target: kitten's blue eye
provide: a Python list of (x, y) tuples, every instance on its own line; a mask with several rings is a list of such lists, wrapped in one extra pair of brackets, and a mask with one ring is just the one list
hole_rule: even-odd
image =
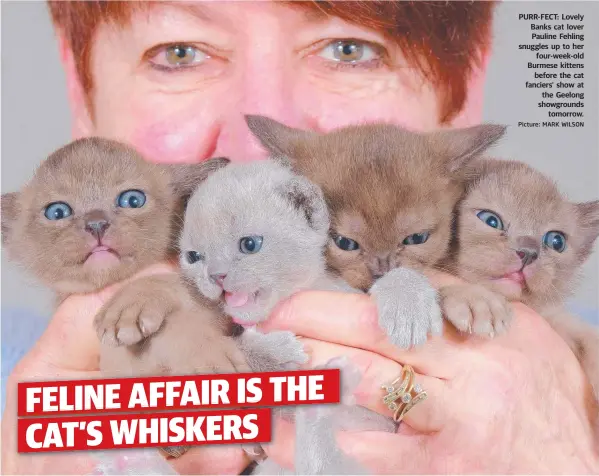
[(543, 240), (544, 245), (560, 253), (564, 251), (566, 247), (566, 238), (564, 234), (558, 231), (550, 231), (544, 235)]
[(245, 254), (252, 254), (256, 253), (261, 250), (263, 240), (263, 236), (248, 236), (241, 238), (239, 243), (240, 251)]
[(355, 241), (346, 237), (340, 235), (336, 235), (334, 239), (335, 244), (341, 249), (345, 251), (354, 251), (359, 249), (359, 244)]
[(203, 257), (199, 252), (195, 251), (189, 251), (185, 253), (185, 257), (187, 261), (189, 264), (193, 264), (203, 259)]
[(428, 239), (430, 234), (428, 233), (430, 232), (421, 232), (423, 233), (419, 233), (413, 234), (405, 238), (402, 243), (405, 245), (417, 245), (425, 243)]
[(146, 195), (142, 191), (138, 190), (128, 190), (123, 192), (118, 196), (117, 201), (118, 206), (122, 208), (139, 208), (143, 207), (146, 201)]
[(487, 210), (484, 210), (477, 213), (478, 218), (489, 226), (496, 229), (500, 230), (504, 230), (504, 225), (499, 215)]
[(72, 215), (72, 209), (67, 203), (63, 202), (55, 202), (48, 205), (45, 209), (44, 214), (47, 219), (53, 221), (60, 220)]

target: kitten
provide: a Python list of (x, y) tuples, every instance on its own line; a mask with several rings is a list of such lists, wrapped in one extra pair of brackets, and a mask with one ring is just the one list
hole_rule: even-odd
[[(106, 316), (118, 315), (118, 333), (141, 339), (139, 329), (160, 329), (145, 342), (145, 353), (153, 357), (167, 355), (154, 347), (168, 349), (168, 360), (180, 359), (182, 343), (194, 338), (188, 327), (169, 310), (190, 304), (189, 296), (193, 296), (199, 305), (213, 308), (244, 326), (252, 326), (265, 319), (279, 301), (302, 289), (316, 288), (345, 290), (349, 288), (345, 283), (326, 274), (323, 252), (328, 230), (328, 212), (320, 189), (277, 163), (266, 161), (252, 164), (230, 164), (207, 177), (189, 199), (180, 240), (180, 261), (187, 292), (172, 284), (165, 286), (159, 281), (144, 283), (143, 289), (139, 289), (152, 312), (143, 314), (129, 311), (135, 304), (126, 298), (108, 305), (101, 319), (110, 322), (106, 327), (109, 334), (113, 335), (116, 327), (109, 324), (117, 320)], [(235, 339), (250, 369), (263, 372), (297, 368), (308, 360), (301, 344), (291, 332), (275, 332), (264, 334), (248, 329)]]
[[(215, 300), (222, 296), (224, 311), (243, 326), (251, 326), (266, 319), (278, 302), (296, 292), (311, 289), (357, 292), (339, 278), (327, 272), (324, 251), (328, 239), (329, 215), (322, 190), (307, 179), (292, 172), (290, 168), (273, 161), (267, 160), (245, 164), (231, 164), (208, 177), (197, 189), (189, 201), (181, 239), (181, 267), (184, 273), (205, 296)], [(342, 472), (351, 467), (355, 473), (358, 466), (340, 451), (330, 433), (330, 425), (321, 424), (340, 420), (330, 416), (329, 406), (310, 406), (296, 408), (296, 470), (301, 474)], [(241, 337), (246, 357), (252, 367), (252, 357), (272, 348), (266, 344), (274, 333), (263, 334), (247, 330)], [(392, 432), (396, 427), (388, 420), (364, 409), (359, 419), (354, 417), (351, 421), (365, 428)], [(273, 469), (272, 462), (267, 462), (256, 473), (272, 472), (284, 475), (288, 472)], [(345, 383), (342, 395), (348, 395), (351, 383)], [(343, 383), (351, 375), (343, 369)], [(318, 424), (312, 424), (311, 413), (318, 418)], [(328, 368), (340, 368), (333, 362)]]
[(10, 258), (18, 262), (63, 298), (70, 294), (92, 292), (129, 277), (144, 267), (164, 259), (173, 253), (177, 217), (181, 213), (184, 198), (190, 194), (194, 185), (205, 177), (211, 167), (222, 166), (228, 159), (220, 159), (208, 165), (163, 166), (147, 162), (128, 146), (112, 140), (95, 137), (77, 140), (57, 150), (42, 163), (29, 183), (21, 191), (2, 194), (2, 242)]
[[(20, 191), (2, 195), (2, 240), (9, 257), (23, 265), (44, 283), (57, 292), (58, 302), (71, 294), (93, 292), (129, 277), (146, 266), (166, 259), (173, 255), (184, 202), (195, 186), (212, 171), (228, 163), (227, 159), (216, 159), (202, 164), (169, 166), (149, 163), (128, 146), (112, 140), (95, 137), (75, 141), (57, 150), (42, 163), (29, 183)], [(109, 375), (133, 375), (218, 369), (223, 372), (245, 369), (245, 362), (235, 343), (224, 335), (230, 324), (218, 312), (208, 307), (198, 310), (186, 295), (176, 291), (181, 288), (176, 274), (139, 279), (123, 287), (108, 304), (125, 305), (129, 316), (135, 313), (145, 315), (143, 327), (118, 329), (120, 315), (113, 305), (101, 311), (95, 322), (101, 341), (100, 369)], [(161, 325), (155, 314), (167, 311), (173, 314), (172, 320), (191, 321), (190, 328), (196, 335), (195, 341), (180, 344), (177, 355), (170, 354), (169, 326), (148, 346), (143, 338), (159, 329)], [(161, 294), (178, 297), (175, 305), (165, 309)], [(161, 291), (147, 295), (148, 283), (160, 283)]]
[[(427, 133), (413, 133), (397, 126), (378, 124), (345, 127), (325, 134), (290, 128), (271, 119), (258, 116), (246, 116), (249, 128), (273, 157), (292, 164), (293, 168), (322, 187), (331, 215), (330, 238), (327, 245), (327, 263), (351, 285), (368, 292), (375, 298), (379, 312), (379, 322), (394, 344), (403, 348), (423, 343), (429, 333), (438, 334), (442, 328), (441, 312), (437, 302), (437, 294), (421, 272), (441, 264), (449, 249), (454, 207), (462, 195), (464, 187), (464, 167), (499, 139), (505, 132), (505, 126), (487, 124), (463, 129), (456, 129)], [(492, 293), (475, 294), (475, 300), (493, 300), (496, 313), (489, 317), (489, 325), (479, 330), (488, 334), (509, 319), (511, 311), (507, 303)], [(446, 296), (441, 292), (444, 313), (451, 322), (461, 320), (461, 309), (444, 305)], [(462, 293), (462, 299), (471, 295)]]
[(458, 275), (504, 296), (511, 301), (519, 301), (531, 307), (547, 319), (566, 341), (581, 363), (593, 385), (595, 397), (599, 400), (599, 329), (569, 315), (563, 307), (564, 300), (571, 294), (581, 266), (587, 259), (599, 234), (599, 201), (572, 204), (560, 193), (555, 183), (531, 167), (521, 162), (488, 159), (475, 164), (465, 198), (459, 205), (455, 251), (451, 263)]

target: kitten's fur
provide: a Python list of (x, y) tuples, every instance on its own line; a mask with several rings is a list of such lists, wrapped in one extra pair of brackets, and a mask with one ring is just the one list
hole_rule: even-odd
[[(563, 307), (563, 303), (573, 290), (582, 264), (586, 261), (599, 234), (599, 201), (572, 204), (559, 191), (555, 183), (531, 167), (521, 162), (488, 159), (477, 163), (471, 168), (472, 178), (465, 197), (459, 205), (455, 251), (451, 263), (457, 274), (469, 281), (477, 283), (514, 301), (521, 301), (543, 315), (564, 338), (582, 364), (593, 386), (595, 395), (599, 400), (599, 329), (569, 315)], [(559, 252), (543, 244), (543, 236), (550, 231), (560, 231), (566, 238), (565, 250)], [(491, 212), (503, 222), (503, 231), (488, 225), (476, 215), (485, 211)], [(537, 254), (531, 262), (524, 261), (525, 252)]]
[[(181, 212), (184, 198), (190, 194), (195, 183), (201, 181), (213, 166), (221, 166), (226, 160), (212, 162), (209, 166), (163, 166), (147, 162), (128, 146), (112, 140), (94, 137), (77, 140), (57, 150), (42, 163), (29, 183), (21, 191), (2, 194), (2, 242), (10, 257), (24, 266), (45, 284), (64, 297), (69, 294), (91, 292), (127, 278), (145, 266), (164, 259), (173, 251), (177, 215)], [(117, 196), (125, 190), (140, 190), (146, 194), (146, 203), (140, 209), (117, 207)], [(44, 216), (45, 207), (52, 202), (67, 202), (74, 214), (64, 219), (51, 221)], [(99, 244), (107, 246), (113, 250), (104, 253), (117, 255), (119, 259), (89, 260), (91, 251)], [(87, 225), (104, 220), (108, 226), (99, 239)]]
[[(29, 183), (20, 191), (2, 195), (2, 241), (11, 258), (21, 263), (39, 279), (58, 293), (58, 301), (73, 293), (92, 292), (129, 277), (146, 266), (167, 259), (174, 251), (184, 203), (196, 185), (214, 170), (227, 164), (227, 159), (216, 159), (196, 165), (158, 165), (146, 161), (130, 147), (116, 141), (95, 137), (77, 140), (57, 150), (42, 163)], [(109, 375), (128, 375), (247, 370), (245, 361), (233, 340), (224, 335), (230, 330), (230, 319), (224, 318), (219, 310), (206, 306), (197, 306), (176, 274), (139, 279), (123, 287), (96, 316), (95, 323), (101, 342), (100, 369)], [(146, 202), (139, 208), (118, 207), (118, 196), (128, 190), (142, 191)], [(65, 202), (73, 214), (57, 221), (45, 217), (46, 206), (55, 202)], [(194, 338), (186, 341), (175, 334), (182, 324)], [(134, 327), (120, 326), (121, 316), (144, 324)], [(170, 326), (163, 326), (159, 314), (171, 314)], [(160, 335), (148, 343), (144, 338), (159, 329)], [(92, 253), (99, 245), (111, 249), (98, 252), (99, 258)], [(172, 353), (172, 343), (178, 340), (177, 353)]]
[[(244, 164), (231, 164), (213, 174), (200, 185), (189, 201), (180, 244), (182, 271), (206, 297), (217, 299), (225, 292), (224, 310), (238, 322), (251, 325), (266, 319), (276, 304), (297, 291), (310, 289), (355, 291), (340, 279), (327, 273), (324, 255), (330, 223), (325, 200), (321, 190), (307, 179), (292, 172), (290, 168), (272, 160)], [(340, 422), (340, 418), (330, 418), (328, 405), (296, 409), (296, 474), (329, 474), (343, 472), (350, 468), (356, 473), (358, 466), (340, 451), (330, 433), (330, 425), (312, 424), (311, 413), (325, 423)], [(280, 348), (273, 350), (272, 343), (276, 333), (263, 334), (247, 330), (240, 338), (248, 362), (252, 365), (252, 354), (261, 355), (267, 351), (296, 353), (295, 346), (281, 342)], [(352, 423), (371, 429), (391, 431), (395, 428), (392, 422), (362, 408), (359, 418), (355, 416), (356, 411), (346, 411), (346, 417), (353, 415)], [(242, 253), (240, 240), (247, 236), (262, 236), (262, 248), (255, 254)], [(190, 250), (199, 253), (203, 259), (191, 264), (186, 256)], [(283, 471), (273, 469), (271, 461), (257, 471)], [(343, 380), (349, 379), (350, 375), (344, 371)], [(220, 283), (215, 279), (220, 274)], [(352, 388), (350, 383), (343, 388)]]
[[(198, 300), (208, 301), (221, 306), (221, 311), (243, 325), (252, 326), (265, 319), (279, 301), (302, 289), (353, 290), (340, 279), (327, 274), (323, 253), (328, 234), (329, 223), (328, 212), (321, 190), (306, 179), (293, 173), (289, 168), (271, 160), (246, 164), (231, 164), (211, 174), (195, 191), (188, 202), (180, 243), (180, 261), (183, 274)], [(247, 328), (237, 339), (247, 362), (253, 371), (269, 371), (295, 368), (308, 360), (301, 344), (291, 332), (274, 332), (265, 334)], [(166, 309), (162, 316), (152, 315), (151, 324), (146, 324), (145, 318), (128, 312), (129, 304), (117, 307), (120, 333), (139, 335), (138, 329), (159, 326), (160, 330), (147, 342), (151, 353), (154, 339), (160, 339), (164, 330), (179, 326), (178, 341), (173, 338), (170, 353), (179, 354), (180, 340), (188, 330), (180, 326), (167, 311), (183, 301), (179, 296), (166, 296), (167, 292), (158, 282), (144, 287), (146, 301), (154, 297), (159, 310)], [(241, 252), (241, 240), (248, 236), (261, 237), (261, 248), (254, 254)], [(172, 293), (173, 285), (167, 289)]]
[[(442, 326), (441, 313), (437, 303), (437, 294), (419, 272), (440, 264), (447, 253), (450, 244), (453, 210), (463, 192), (465, 165), (482, 153), (505, 133), (505, 126), (487, 125), (422, 134), (414, 133), (393, 125), (374, 124), (347, 127), (323, 134), (290, 128), (265, 117), (247, 116), (248, 126), (274, 157), (292, 164), (293, 168), (322, 187), (331, 213), (331, 237), (327, 246), (327, 263), (353, 286), (370, 292), (377, 302), (381, 327), (386, 330), (394, 344), (404, 347), (425, 342), (428, 333), (440, 333)], [(511, 310), (500, 301), (497, 316), (491, 316), (491, 322), (509, 320)], [(422, 244), (403, 245), (403, 241), (423, 232), (429, 233), (428, 239)], [(335, 242), (341, 239), (350, 239), (360, 247), (349, 251), (341, 249)], [(444, 307), (448, 320), (453, 321), (461, 317), (451, 308)], [(479, 298), (494, 298), (489, 294)]]

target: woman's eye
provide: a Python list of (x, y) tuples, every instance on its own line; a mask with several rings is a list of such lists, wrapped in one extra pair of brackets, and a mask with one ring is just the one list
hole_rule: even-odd
[(550, 231), (544, 235), (543, 240), (544, 245), (550, 248), (559, 253), (561, 253), (565, 250), (566, 246), (566, 238), (564, 234), (558, 231)]
[(46, 206), (44, 213), (45, 217), (49, 220), (53, 221), (60, 220), (72, 215), (72, 209), (67, 203), (63, 202), (55, 202)]
[(160, 48), (150, 59), (151, 64), (162, 69), (171, 69), (191, 67), (203, 62), (210, 57), (198, 48), (191, 45), (181, 44), (176, 44)]
[(325, 46), (317, 55), (327, 60), (339, 63), (354, 64), (371, 62), (380, 59), (381, 55), (375, 46), (365, 42), (356, 40), (336, 40)]
[(346, 237), (340, 235), (336, 235), (334, 239), (335, 244), (341, 249), (345, 251), (354, 251), (359, 249), (359, 244), (355, 241)]
[(121, 193), (117, 198), (117, 203), (119, 207), (124, 208), (139, 208), (143, 207), (146, 201), (146, 196), (143, 191), (137, 190), (128, 190)]
[(417, 245), (425, 243), (428, 239), (430, 234), (428, 233), (430, 232), (424, 232), (420, 233), (417, 233), (410, 235), (403, 240), (402, 244), (405, 245)]
[(245, 254), (252, 254), (256, 253), (261, 250), (263, 240), (263, 236), (248, 236), (240, 239), (239, 246), (241, 252)]
[(491, 227), (500, 230), (504, 230), (504, 225), (500, 217), (495, 213), (488, 210), (483, 210), (477, 213), (477, 217), (486, 224)]

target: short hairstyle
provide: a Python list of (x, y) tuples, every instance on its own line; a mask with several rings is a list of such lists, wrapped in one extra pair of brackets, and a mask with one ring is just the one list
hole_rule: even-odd
[[(398, 45), (410, 65), (420, 71), (437, 92), (440, 102), (439, 119), (442, 124), (451, 121), (462, 109), (467, 98), (468, 81), (473, 70), (480, 65), (490, 46), (492, 19), (496, 1), (395, 1), (314, 1), (288, 2), (295, 8), (309, 9), (338, 17), (348, 22), (370, 28), (383, 34)], [(100, 24), (110, 22), (120, 25), (126, 25), (133, 12), (150, 7), (157, 2), (119, 1), (75, 1), (47, 0), (54, 26), (62, 33), (73, 53), (77, 72), (90, 107), (93, 111), (90, 99), (94, 84), (90, 69), (90, 58), (94, 34)]]

